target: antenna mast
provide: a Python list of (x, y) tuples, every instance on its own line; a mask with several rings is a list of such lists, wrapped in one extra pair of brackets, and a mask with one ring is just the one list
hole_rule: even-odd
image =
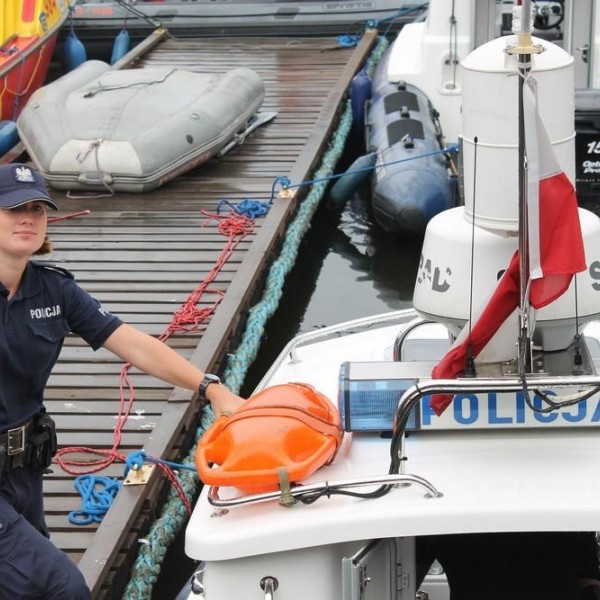
[(519, 373), (525, 373), (531, 368), (531, 344), (529, 315), (530, 309), (528, 294), (529, 289), (528, 222), (528, 173), (525, 137), (523, 95), (523, 87), (532, 68), (532, 55), (542, 51), (542, 47), (533, 44), (531, 32), (531, 0), (518, 0), (517, 4), (521, 4), (520, 30), (515, 32), (517, 36), (517, 44), (507, 49), (508, 54), (518, 54), (518, 146), (519, 176), (518, 180), (519, 194), (519, 237), (520, 283), (519, 324), (518, 349)]

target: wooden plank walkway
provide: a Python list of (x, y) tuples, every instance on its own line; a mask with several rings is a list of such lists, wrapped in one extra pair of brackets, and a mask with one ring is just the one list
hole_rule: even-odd
[[(335, 126), (352, 77), (364, 62), (377, 38), (375, 32), (367, 32), (356, 49), (340, 48), (333, 38), (162, 39), (156, 35), (153, 49), (135, 61), (135, 67), (167, 64), (194, 71), (219, 73), (241, 65), (255, 69), (264, 79), (267, 92), (263, 110), (278, 112), (275, 120), (253, 132), (243, 145), (221, 159), (215, 159), (149, 194), (118, 194), (111, 198), (67, 198), (64, 193), (53, 192), (61, 206), (60, 216), (88, 209), (89, 215), (53, 222), (49, 230), (55, 248), (50, 258), (70, 269), (80, 283), (103, 302), (104, 307), (152, 335), (161, 335), (172, 320), (173, 314), (213, 267), (226, 240), (214, 222), (208, 222), (201, 210), (213, 212), (222, 197), (234, 203), (247, 197), (268, 202), (275, 176), (285, 176), (295, 184), (311, 178)], [(45, 481), (46, 514), (53, 541), (79, 564), (96, 598), (119, 598), (139, 542), (156, 516), (158, 502), (166, 484), (156, 472), (148, 485), (123, 487), (101, 525), (71, 526), (66, 515), (81, 506), (70, 475), (57, 466)], [(239, 338), (247, 309), (256, 299), (284, 232), (306, 190), (301, 189), (292, 199), (276, 198), (268, 215), (257, 222), (254, 232), (234, 251), (210, 287), (224, 294), (218, 308), (199, 331), (172, 336), (167, 343), (203, 369), (221, 372), (225, 357)], [(102, 349), (94, 354), (79, 338), (69, 337), (47, 387), (46, 402), (50, 413), (56, 417), (61, 447), (82, 446), (111, 449), (118, 408), (120, 361)], [(142, 449), (149, 455), (176, 459), (181, 448), (190, 447), (200, 407), (191, 393), (168, 386), (143, 374), (131, 372), (137, 395), (132, 414), (125, 426), (119, 449), (123, 454)], [(99, 474), (122, 477), (124, 465), (115, 463)], [(208, 306), (215, 296), (207, 293), (200, 304)]]

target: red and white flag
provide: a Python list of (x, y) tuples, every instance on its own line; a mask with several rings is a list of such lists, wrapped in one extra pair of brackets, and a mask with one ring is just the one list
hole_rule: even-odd
[[(548, 135), (538, 113), (533, 91), (529, 85), (523, 85), (525, 144), (528, 169), (528, 206), (529, 268), (530, 276), (529, 299), (532, 306), (539, 309), (553, 302), (567, 290), (575, 273), (585, 270), (586, 266), (575, 189), (566, 175), (561, 169), (556, 158)], [(518, 308), (520, 299), (520, 279), (519, 256), (517, 250), (487, 303), (474, 317), (472, 325), (467, 324), (448, 352), (433, 370), (431, 377), (449, 379), (459, 376), (466, 368), (469, 351), (473, 357), (477, 356), (513, 312)], [(441, 414), (452, 401), (452, 395), (433, 395), (430, 404), (437, 415)]]
[(528, 85), (523, 85), (525, 138), (528, 167), (528, 213), (529, 267), (531, 280), (530, 301), (534, 308), (542, 308), (560, 297), (568, 288), (574, 274), (586, 270), (584, 248), (579, 219), (575, 189), (565, 173), (560, 168), (544, 125), (538, 113), (533, 91)]

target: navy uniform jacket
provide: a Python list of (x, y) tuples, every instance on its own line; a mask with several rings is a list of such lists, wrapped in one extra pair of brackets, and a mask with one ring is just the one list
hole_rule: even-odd
[(0, 282), (0, 432), (24, 423), (42, 408), (44, 390), (51, 371), (58, 358), (65, 337), (72, 331), (80, 336), (96, 351), (122, 323), (119, 318), (103, 310), (100, 304), (76, 283), (71, 273), (59, 267), (31, 261), (27, 266), (17, 293), (8, 301), (8, 291)]

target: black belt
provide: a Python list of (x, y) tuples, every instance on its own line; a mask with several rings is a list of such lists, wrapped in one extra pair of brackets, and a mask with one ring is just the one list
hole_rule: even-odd
[(0, 446), (3, 446), (6, 454), (8, 456), (19, 454), (25, 451), (29, 438), (33, 431), (33, 425), (32, 421), (28, 421), (28, 422), (18, 427), (13, 428), (2, 433), (0, 433)]
[(50, 465), (57, 449), (56, 432), (54, 421), (45, 412), (41, 412), (29, 421), (20, 426), (0, 433), (0, 480), (2, 475), (18, 468), (28, 467), (36, 472), (45, 472)]

